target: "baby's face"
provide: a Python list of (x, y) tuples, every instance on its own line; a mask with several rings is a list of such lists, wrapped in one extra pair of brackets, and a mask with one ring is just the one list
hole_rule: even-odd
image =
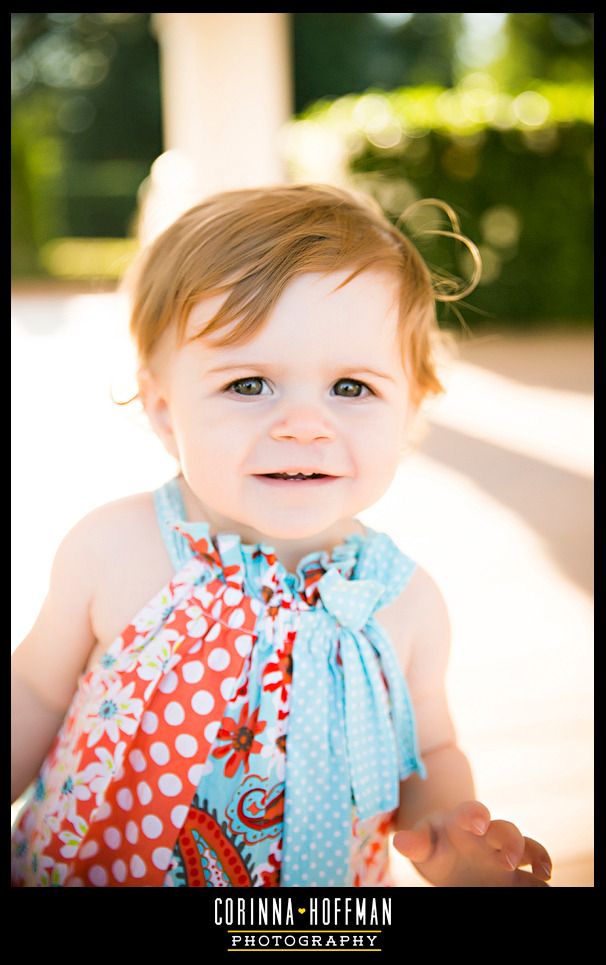
[[(391, 483), (400, 460), (410, 406), (408, 386), (397, 336), (398, 306), (396, 281), (390, 275), (367, 270), (337, 291), (333, 290), (349, 275), (349, 270), (324, 276), (315, 272), (297, 277), (289, 284), (262, 329), (248, 343), (216, 348), (203, 338), (176, 346), (174, 332), (167, 333), (154, 359), (146, 407), (155, 428), (170, 452), (178, 459), (186, 482), (208, 518), (220, 529), (261, 541), (301, 539), (323, 533), (376, 502)], [(188, 317), (187, 337), (202, 330), (218, 308), (225, 296), (198, 302)], [(323, 473), (329, 477), (316, 481), (283, 481), (267, 479), (265, 474), (290, 471)]]

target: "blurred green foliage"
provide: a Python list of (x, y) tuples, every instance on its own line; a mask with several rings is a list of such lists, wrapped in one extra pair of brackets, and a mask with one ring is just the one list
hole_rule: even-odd
[[(378, 90), (313, 104), (290, 125), (289, 160), (294, 178), (345, 182), (374, 196), (395, 223), (408, 205), (420, 198), (434, 197), (448, 202), (459, 216), (464, 233), (478, 244), (484, 265), (482, 281), (470, 300), (474, 315), (473, 326), (492, 320), (523, 323), (567, 319), (582, 323), (591, 320), (593, 309), (593, 234), (592, 230), (593, 116), (592, 88), (586, 84), (537, 83), (513, 95), (500, 91), (490, 76), (476, 71), (454, 90), (433, 87), (405, 88), (386, 93)], [(429, 263), (463, 279), (470, 272), (469, 258), (464, 246), (423, 236), (422, 226), (403, 223), (402, 229), (413, 234)], [(445, 227), (435, 209), (429, 209), (430, 228)]]
[[(12, 233), (13, 273), (15, 277), (46, 275), (53, 260), (43, 256), (45, 246), (57, 238), (76, 236), (94, 238), (127, 238), (137, 211), (137, 193), (153, 161), (162, 151), (161, 108), (157, 42), (150, 30), (150, 14), (137, 13), (20, 13), (11, 15), (12, 75)], [(105, 277), (108, 254), (102, 255), (98, 274)]]
[[(291, 13), (295, 119), (288, 136), (288, 154), (293, 178), (347, 180), (376, 196), (393, 221), (415, 197), (441, 197), (458, 211), (464, 231), (480, 245), (484, 261), (483, 282), (470, 298), (474, 328), (483, 318), (518, 321), (588, 318), (592, 312), (593, 14), (584, 13), (457, 14)], [(150, 13), (17, 13), (11, 15), (12, 79), (12, 244), (14, 277), (116, 277), (133, 251), (132, 232), (141, 184), (163, 148), (158, 49)], [(460, 277), (468, 269), (462, 249), (445, 243), (431, 244), (418, 237), (427, 259)]]
[(503, 90), (521, 90), (532, 79), (544, 79), (558, 83), (579, 82), (591, 83), (593, 78), (593, 14), (589, 13), (420, 13), (295, 13), (291, 14), (294, 57), (294, 111), (298, 114), (323, 97), (331, 99), (350, 93), (360, 93), (370, 88), (389, 90), (406, 86), (436, 85), (442, 87), (456, 87), (468, 72), (478, 69), (488, 72)]
[(331, 98), (376, 87), (386, 90), (406, 84), (413, 85), (430, 82), (443, 86), (451, 86), (455, 80), (454, 71), (456, 42), (462, 27), (461, 14), (440, 13), (390, 14), (377, 15), (370, 13), (292, 13), (292, 28), (294, 67), (294, 109), (297, 114), (321, 97)]

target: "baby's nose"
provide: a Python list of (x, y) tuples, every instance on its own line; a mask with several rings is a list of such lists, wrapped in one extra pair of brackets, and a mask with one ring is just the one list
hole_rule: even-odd
[(336, 436), (335, 430), (321, 406), (305, 404), (293, 404), (287, 411), (283, 411), (270, 430), (273, 439), (295, 439), (302, 442), (312, 442), (318, 440), (333, 440)]

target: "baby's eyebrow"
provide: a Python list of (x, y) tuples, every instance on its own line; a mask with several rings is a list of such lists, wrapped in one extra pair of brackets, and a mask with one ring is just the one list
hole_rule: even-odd
[[(223, 372), (238, 370), (245, 368), (251, 368), (259, 370), (276, 371), (281, 367), (270, 363), (253, 361), (248, 360), (238, 363), (231, 363), (226, 365), (214, 367), (207, 371), (207, 375)], [(392, 375), (376, 370), (354, 365), (344, 364), (340, 364), (337, 369), (342, 372), (355, 372), (361, 375), (369, 375), (381, 379), (393, 382), (395, 381)]]

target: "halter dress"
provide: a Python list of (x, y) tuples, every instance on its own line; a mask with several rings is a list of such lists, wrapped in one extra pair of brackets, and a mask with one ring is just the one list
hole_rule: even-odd
[(210, 534), (208, 523), (187, 521), (177, 478), (153, 493), (158, 519), (175, 571), (173, 578), (134, 618), (95, 665), (80, 676), (72, 703), (11, 830), (12, 886), (135, 887), (329, 887), (390, 886), (388, 842), (399, 800), (399, 782), (414, 772), (427, 777), (418, 751), (412, 703), (393, 645), (373, 614), (403, 591), (416, 566), (386, 534), (366, 528), (366, 535), (352, 535), (331, 551), (304, 555), (293, 574), (286, 571), (270, 545), (244, 545), (235, 533)]

